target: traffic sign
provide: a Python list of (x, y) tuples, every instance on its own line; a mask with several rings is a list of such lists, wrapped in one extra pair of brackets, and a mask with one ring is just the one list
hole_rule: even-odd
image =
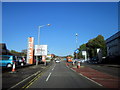
[(82, 51), (82, 55), (86, 55), (86, 51)]
[(77, 49), (76, 48), (75, 53), (79, 53), (79, 50)]

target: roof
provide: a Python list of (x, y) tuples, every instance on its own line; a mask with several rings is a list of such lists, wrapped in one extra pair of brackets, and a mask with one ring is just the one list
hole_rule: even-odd
[(4, 43), (0, 43), (0, 49), (8, 50), (7, 49), (6, 44)]
[(7, 54), (12, 55), (7, 48), (5, 43), (0, 43), (0, 55), (9, 55)]
[(120, 31), (119, 31), (113, 35), (107, 39), (106, 38), (106, 43), (108, 43), (118, 38), (119, 36), (120, 38)]

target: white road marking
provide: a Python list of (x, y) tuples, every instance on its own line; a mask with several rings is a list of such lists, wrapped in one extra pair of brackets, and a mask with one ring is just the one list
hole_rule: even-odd
[(52, 72), (54, 69), (53, 67)]
[[(93, 82), (100, 86), (104, 86), (100, 84), (99, 83), (87, 77), (80, 73), (78, 73), (80, 75)], [(71, 70), (77, 73), (75, 70), (71, 68), (70, 67)]]
[(53, 71), (56, 65), (55, 64), (52, 70)]
[(87, 77), (80, 73), (78, 74), (84, 77), (93, 82), (100, 86), (104, 86), (91, 79)]
[(65, 66), (68, 68), (69, 68), (69, 66)]
[(50, 72), (46, 80), (47, 82), (49, 78), (50, 78), (51, 74)]
[(33, 76), (34, 76), (41, 72), (42, 71), (39, 71), (26, 78), (18, 83), (11, 87), (10, 88), (9, 90), (16, 87), (17, 86), (25, 81)]
[(77, 72), (75, 70), (71, 68), (72, 71)]

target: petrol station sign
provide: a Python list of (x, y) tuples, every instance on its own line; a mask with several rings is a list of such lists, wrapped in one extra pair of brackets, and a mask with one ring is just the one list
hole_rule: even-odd
[(29, 64), (33, 64), (33, 56), (34, 44), (34, 38), (32, 37), (28, 37), (28, 44), (27, 57), (27, 63)]

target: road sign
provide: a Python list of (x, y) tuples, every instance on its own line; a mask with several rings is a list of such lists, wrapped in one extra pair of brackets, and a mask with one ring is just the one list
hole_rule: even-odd
[(77, 49), (76, 48), (75, 53), (79, 53), (79, 50)]
[(47, 45), (35, 45), (35, 56), (46, 55), (47, 55)]
[(87, 60), (87, 55), (86, 51), (82, 51), (82, 56), (83, 54), (85, 56), (85, 60)]
[(86, 55), (86, 51), (82, 51), (82, 55)]

